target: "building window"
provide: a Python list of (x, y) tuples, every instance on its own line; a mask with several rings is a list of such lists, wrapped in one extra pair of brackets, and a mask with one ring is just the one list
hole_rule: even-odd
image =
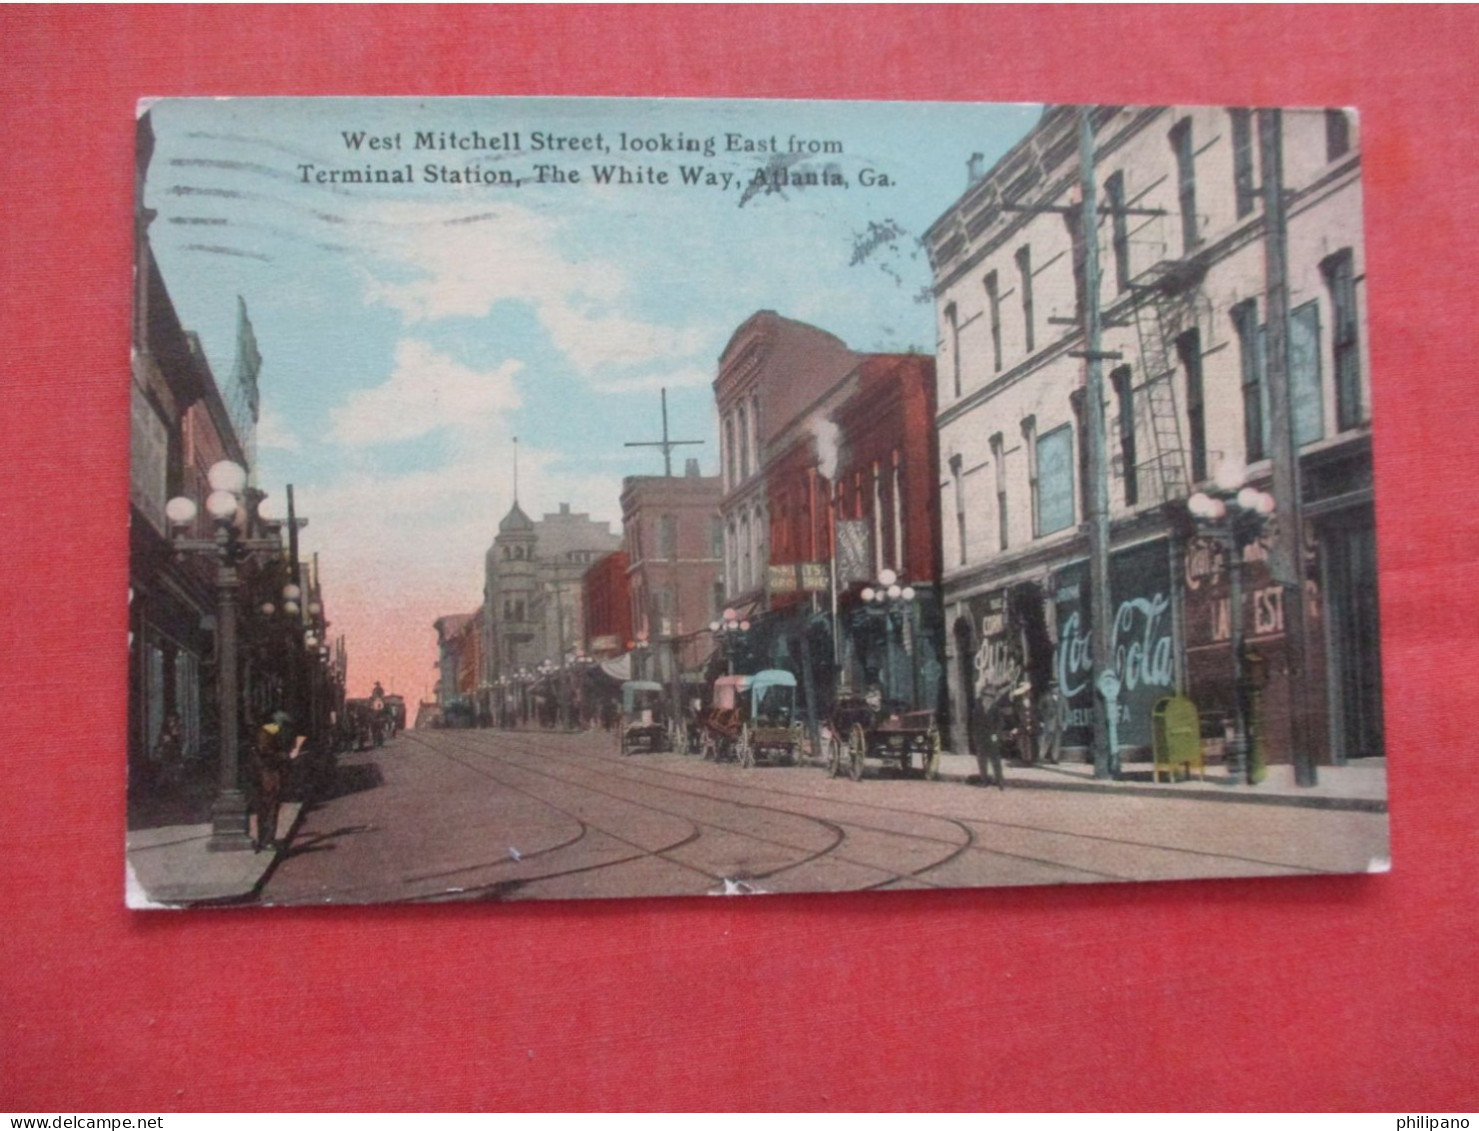
[(1109, 377), (1117, 400), (1118, 418), (1118, 432), (1122, 470), (1124, 505), (1131, 508), (1138, 504), (1137, 454), (1132, 369), (1128, 366), (1122, 366), (1115, 369)]
[(1340, 109), (1326, 109), (1325, 114), (1327, 161), (1334, 161), (1350, 151), (1350, 137), (1349, 120), (1345, 111)]
[(1105, 194), (1111, 218), (1112, 242), (1117, 291), (1121, 293), (1129, 290), (1131, 278), (1129, 236), (1123, 171), (1117, 171), (1105, 181)]
[(751, 523), (749, 514), (741, 516), (740, 533), (741, 555), (739, 573), (739, 583), (741, 591), (748, 591), (751, 586), (753, 551)]
[(1063, 215), (1069, 233), (1071, 249), (1071, 263), (1074, 287), (1075, 317), (1082, 320), (1087, 300), (1087, 266), (1081, 207), (1068, 209)]
[(1000, 372), (1003, 367), (1002, 333), (999, 282), (997, 272), (993, 270), (986, 275), (984, 282), (988, 300), (988, 306), (993, 353), (993, 372)]
[(1024, 336), (1026, 352), (1030, 354), (1035, 350), (1034, 310), (1030, 245), (1023, 245), (1014, 255), (1019, 274), (1019, 282), (1024, 323)]
[(1186, 117), (1178, 121), (1168, 134), (1174, 152), (1177, 168), (1178, 197), (1182, 224), (1183, 254), (1192, 254), (1198, 243), (1198, 224), (1196, 210), (1195, 160), (1193, 145), (1191, 117)]
[(900, 453), (896, 449), (892, 455), (892, 473), (890, 495), (892, 510), (893, 556), (895, 568), (903, 572), (907, 565), (905, 551), (905, 502), (903, 496), (903, 490)]
[(735, 458), (733, 416), (726, 416), (724, 424), (724, 457), (723, 461), (727, 488), (732, 488), (736, 482), (735, 471), (736, 467)]
[(1342, 431), (1355, 427), (1361, 422), (1360, 369), (1357, 302), (1355, 290), (1354, 264), (1352, 250), (1347, 247), (1322, 261), (1321, 269), (1330, 293), (1333, 315), (1333, 356), (1338, 430)]
[(1004, 436), (1000, 433), (995, 433), (990, 439), (990, 445), (995, 474), (999, 543), (999, 549), (1005, 551), (1009, 546), (1008, 527), (1008, 518), (1007, 481), (1004, 463)]
[(677, 559), (677, 519), (675, 515), (669, 514), (663, 514), (659, 521), (658, 552), (657, 556), (661, 559), (670, 561)]
[(1256, 299), (1249, 299), (1233, 307), (1231, 314), (1239, 341), (1243, 399), (1245, 458), (1249, 463), (1268, 456), (1269, 442), (1267, 407), (1267, 388), (1264, 379), (1264, 338), (1260, 328)]
[(1191, 467), (1192, 482), (1201, 482), (1207, 478), (1207, 455), (1202, 360), (1199, 330), (1194, 328), (1178, 336), (1175, 342), (1178, 358), (1186, 376), (1186, 395)]
[(967, 562), (966, 535), (966, 515), (963, 488), (963, 458), (958, 454), (950, 458), (949, 465), (955, 514), (958, 551), (958, 564), (964, 566)]
[(1254, 176), (1253, 111), (1246, 108), (1230, 108), (1229, 113), (1231, 124), (1236, 215), (1240, 219), (1248, 215), (1254, 210), (1256, 190)]
[(1048, 535), (1073, 525), (1075, 483), (1072, 428), (1066, 424), (1035, 439), (1035, 511), (1036, 536)]
[(718, 619), (724, 607), (725, 599), (725, 588), (723, 582), (716, 581), (712, 587), (710, 608), (709, 612), (711, 621)]
[(739, 480), (742, 482), (750, 476), (750, 456), (748, 411), (745, 406), (741, 405), (738, 414), (738, 428), (740, 449)]
[(723, 553), (724, 531), (722, 518), (715, 516), (710, 518), (710, 535), (709, 556), (714, 559), (722, 559)]
[(945, 317), (948, 324), (948, 332), (952, 371), (954, 396), (960, 398), (962, 390), (959, 329), (957, 307), (952, 303), (945, 308)]

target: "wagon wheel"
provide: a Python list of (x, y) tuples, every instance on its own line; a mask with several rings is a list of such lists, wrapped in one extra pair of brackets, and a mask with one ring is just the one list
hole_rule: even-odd
[(834, 731), (830, 727), (824, 730), (822, 740), (826, 755), (826, 769), (829, 777), (836, 778), (841, 773), (843, 761), (843, 744)]
[(849, 733), (849, 776), (855, 781), (860, 781), (863, 777), (867, 743), (865, 733), (861, 724), (856, 722)]
[(755, 753), (748, 725), (741, 728), (736, 750), (739, 763), (742, 768), (752, 768), (755, 764)]
[(932, 722), (927, 735), (927, 749), (923, 758), (923, 773), (925, 780), (933, 781), (938, 779), (939, 767), (941, 752), (941, 736), (937, 725)]

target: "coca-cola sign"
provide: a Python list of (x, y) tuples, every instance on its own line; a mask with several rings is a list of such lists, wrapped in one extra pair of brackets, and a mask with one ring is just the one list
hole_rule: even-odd
[[(1110, 652), (1120, 687), (1117, 703), (1117, 736), (1120, 746), (1148, 746), (1151, 741), (1151, 712), (1159, 699), (1175, 694), (1175, 647), (1171, 609), (1170, 571), (1166, 543), (1155, 542), (1122, 551), (1112, 557), (1110, 572), (1111, 599), (1115, 610), (1111, 627)], [(1056, 571), (1053, 589), (1059, 632), (1053, 665), (1061, 696), (1065, 747), (1090, 746), (1094, 719), (1092, 629), (1088, 562), (1078, 562)]]

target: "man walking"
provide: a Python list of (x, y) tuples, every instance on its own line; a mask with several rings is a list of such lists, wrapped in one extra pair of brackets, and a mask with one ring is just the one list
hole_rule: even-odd
[(254, 848), (258, 851), (278, 848), (277, 833), (283, 778), (292, 761), (301, 753), (306, 736), (299, 735), (289, 744), (289, 714), (280, 710), (272, 715), (271, 720), (259, 728), (254, 746), (254, 757), (258, 781), (258, 828)]

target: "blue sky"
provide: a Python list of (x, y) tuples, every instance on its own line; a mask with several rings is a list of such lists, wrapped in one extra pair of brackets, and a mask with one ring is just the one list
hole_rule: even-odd
[[(667, 386), (673, 436), (707, 441), (696, 452), (706, 474), (718, 471), (712, 383), (723, 344), (747, 316), (766, 307), (832, 331), (857, 350), (935, 350), (928, 261), (916, 238), (962, 193), (972, 152), (994, 161), (1031, 128), (1041, 107), (984, 104), (562, 99), (168, 99), (151, 105), (156, 147), (145, 190), (155, 252), (184, 326), (198, 333), (218, 378), (232, 372), (238, 294), (245, 300), (263, 357), (257, 479), (280, 502), (282, 484), (293, 482), (308, 551), (319, 550), (333, 632), (349, 637), (351, 690), (378, 677), (411, 696), (430, 686), (436, 615), (475, 609), (482, 596), (482, 554), (512, 500), (512, 436), (520, 439), (520, 504), (535, 517), (564, 503), (618, 525), (621, 476), (661, 473), (661, 454), (623, 443), (659, 438), (659, 389)], [(414, 150), (415, 134), (426, 131), (518, 135), (519, 152)], [(848, 185), (746, 192), (756, 169), (832, 172)], [(400, 169), (412, 165), (412, 184), (319, 183), (328, 170)], [(513, 177), (515, 184), (428, 184), (427, 163)], [(593, 165), (668, 174), (669, 184), (596, 185)], [(860, 263), (851, 262), (872, 224), (900, 233)], [(535, 151), (536, 136), (602, 144), (606, 151)], [(580, 182), (537, 183), (537, 164), (580, 173)], [(400, 149), (351, 148), (345, 134), (400, 140)], [(679, 167), (700, 168), (725, 188), (683, 185)], [(833, 143), (831, 153), (789, 154), (792, 141)], [(620, 152), (622, 134), (670, 150)], [(670, 147), (714, 139), (713, 157)], [(892, 184), (864, 188), (864, 169)]]

